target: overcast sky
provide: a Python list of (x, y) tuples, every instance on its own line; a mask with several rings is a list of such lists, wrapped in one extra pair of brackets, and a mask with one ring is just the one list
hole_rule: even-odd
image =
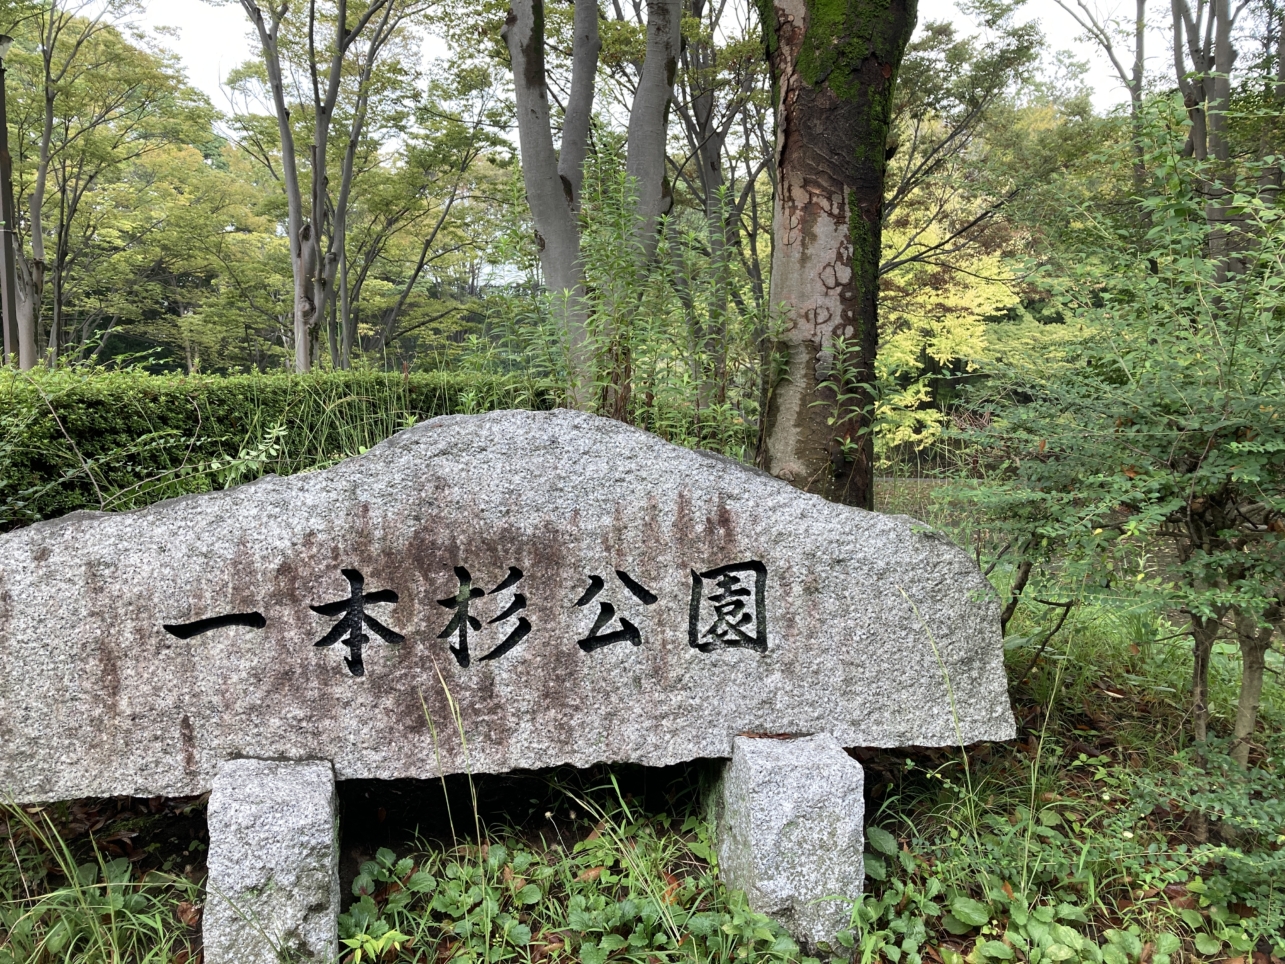
[[(250, 55), (251, 47), (248, 35), (248, 23), (238, 4), (215, 8), (200, 0), (148, 0), (146, 12), (138, 23), (145, 27), (171, 27), (177, 29), (178, 37), (167, 37), (164, 42), (182, 58), (191, 81), (209, 95), (217, 107), (225, 108), (229, 105), (219, 86), (227, 73)], [(1022, 19), (1039, 19), (1053, 49), (1071, 49), (1078, 58), (1091, 61), (1097, 107), (1104, 108), (1120, 102), (1126, 98), (1108, 65), (1092, 46), (1077, 41), (1079, 30), (1070, 17), (1051, 0), (1027, 0)], [(964, 29), (970, 29), (968, 21), (956, 12), (954, 0), (919, 0), (919, 21), (956, 19)], [(1122, 5), (1120, 0), (1097, 0), (1097, 7), (1107, 13)], [(441, 55), (442, 47), (430, 41), (427, 52), (431, 55)]]

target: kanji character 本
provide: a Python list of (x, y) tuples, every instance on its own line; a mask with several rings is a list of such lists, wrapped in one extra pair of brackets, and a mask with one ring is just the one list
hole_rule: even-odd
[(364, 578), (358, 570), (342, 568), (341, 572), (350, 584), (350, 596), (346, 599), (309, 607), (316, 613), (326, 616), (343, 616), (342, 620), (314, 645), (318, 647), (329, 647), (342, 640), (351, 653), (344, 660), (352, 676), (363, 677), (365, 673), (362, 651), (369, 638), (362, 628), (368, 627), (389, 644), (396, 645), (404, 642), (404, 637), (365, 612), (365, 604), (386, 602), (397, 603), (399, 594), (390, 589), (364, 593)]
[[(584, 652), (588, 652), (621, 641), (628, 640), (635, 646), (640, 646), (643, 642), (641, 634), (636, 625), (624, 616), (618, 618), (621, 628), (607, 633), (602, 632), (617, 616), (615, 607), (608, 601), (599, 602), (599, 613), (588, 636), (576, 642)], [(658, 597), (622, 570), (615, 570), (616, 574), (621, 583), (646, 607), (658, 602)], [(605, 587), (604, 579), (596, 574), (590, 576), (590, 585), (574, 606), (584, 607), (594, 600)]]
[(182, 624), (161, 624), (167, 632), (180, 639), (187, 639), (226, 626), (244, 626), (260, 630), (266, 626), (266, 618), (258, 612), (249, 613), (235, 613), (211, 617)]
[[(446, 639), (455, 636), (450, 648), (461, 668), (468, 668), (471, 662), (468, 639), (469, 628), (480, 632), (483, 622), (471, 613), (472, 601), (488, 595), (496, 595), (513, 587), (525, 577), (522, 570), (510, 565), (508, 574), (490, 593), (474, 585), (469, 570), (462, 566), (455, 566), (454, 572), (459, 584), (456, 595), (439, 600), (440, 606), (455, 610), (453, 617), (437, 638)], [(532, 630), (529, 620), (523, 616), (500, 644), (479, 659), (482, 661), (495, 660), (509, 652)], [(488, 621), (488, 625), (494, 625), (512, 617), (528, 607), (526, 596), (516, 591), (510, 604), (494, 618)]]
[[(699, 573), (692, 569), (693, 585), (690, 604), (689, 645), (705, 653), (725, 647), (743, 647), (766, 653), (768, 646), (765, 595), (766, 567), (762, 562), (751, 561), (719, 567)], [(703, 599), (711, 603), (713, 622), (702, 632), (701, 610)], [(753, 590), (745, 586), (742, 580), (751, 573), (755, 574)], [(712, 582), (709, 593), (705, 594), (705, 582)]]

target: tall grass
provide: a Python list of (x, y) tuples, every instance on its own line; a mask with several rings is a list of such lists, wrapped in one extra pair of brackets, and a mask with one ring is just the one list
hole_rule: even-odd
[(8, 860), (0, 872), (0, 964), (183, 964), (195, 954), (200, 886), (185, 878), (153, 871), (139, 874), (127, 857), (108, 858), (92, 841), (89, 859), (78, 858), (45, 811), (6, 806), (0, 814), (5, 827)]

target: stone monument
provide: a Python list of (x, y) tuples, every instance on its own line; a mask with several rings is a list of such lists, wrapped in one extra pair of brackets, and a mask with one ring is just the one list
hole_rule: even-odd
[[(732, 881), (810, 942), (830, 939), (845, 908), (816, 912), (812, 883), (854, 898), (861, 887), (861, 768), (837, 748), (952, 745), (1013, 737), (995, 599), (968, 555), (913, 520), (834, 505), (729, 459), (677, 447), (620, 423), (576, 412), (510, 412), (434, 418), (330, 469), (167, 501), (129, 514), (79, 513), (0, 536), (0, 794), (24, 803), (100, 795), (189, 795), (211, 791), (210, 904), (236, 905), (207, 936), (206, 962), (247, 961), (246, 936), (289, 937), (320, 961), (333, 952), (337, 892), (321, 862), (333, 833), (333, 780), (410, 778), (620, 761), (660, 766), (698, 758), (732, 758), (724, 789), (722, 862)], [(828, 845), (857, 855), (846, 880), (817, 878), (793, 894), (771, 882), (772, 846), (817, 846), (816, 815), (836, 809)], [(305, 842), (278, 850), (257, 884), (231, 881), (237, 860), (217, 855), (255, 807)], [(783, 798), (762, 787), (778, 777), (808, 827), (769, 827)], [(292, 905), (255, 906), (262, 894), (310, 886)], [(811, 759), (824, 775), (811, 798), (799, 764)], [(280, 813), (296, 789), (309, 803), (297, 813)], [(325, 872), (309, 875), (287, 865), (306, 858)], [(329, 937), (317, 938), (316, 920), (329, 920)]]

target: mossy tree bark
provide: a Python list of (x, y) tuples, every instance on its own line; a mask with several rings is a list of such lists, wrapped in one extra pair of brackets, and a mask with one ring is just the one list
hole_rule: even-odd
[(770, 303), (785, 306), (784, 328), (775, 347), (784, 367), (770, 394), (759, 462), (774, 475), (832, 500), (870, 508), (873, 496), (872, 385), (878, 344), (877, 292), (887, 148), (894, 82), (916, 19), (916, 0), (758, 0), (773, 77), (777, 119), (777, 173)]

